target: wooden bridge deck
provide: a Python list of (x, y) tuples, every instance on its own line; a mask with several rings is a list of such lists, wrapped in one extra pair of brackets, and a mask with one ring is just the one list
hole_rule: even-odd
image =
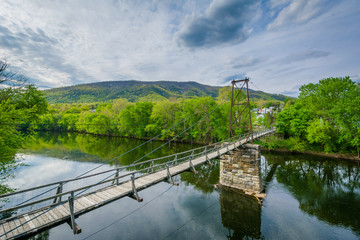
[[(52, 208), (48, 207), (40, 209), (37, 211), (16, 216), (12, 218), (6, 219), (0, 222), (0, 239), (13, 239), (29, 235), (70, 220), (70, 209), (69, 202), (68, 202)], [(132, 183), (130, 179), (122, 184), (109, 186), (92, 193), (90, 193), (74, 198), (74, 214), (76, 217), (113, 201), (132, 194), (133, 192)], [(134, 180), (135, 186), (137, 191), (141, 190), (169, 178), (167, 168), (156, 172), (140, 176)], [(238, 147), (246, 142), (246, 139), (241, 139), (229, 145), (207, 154), (191, 160), (191, 162), (194, 167), (203, 164), (207, 161), (218, 157)], [(188, 161), (169, 168), (170, 175), (173, 176), (188, 170), (191, 168), (190, 161)], [(254, 139), (270, 133), (272, 132), (267, 132), (260, 135), (254, 135)], [(10, 231), (15, 228), (15, 230)]]

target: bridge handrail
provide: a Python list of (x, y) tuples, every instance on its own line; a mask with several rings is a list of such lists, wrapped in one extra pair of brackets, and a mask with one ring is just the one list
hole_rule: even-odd
[[(233, 137), (219, 142), (178, 153), (163, 157), (152, 159), (132, 165), (130, 165), (93, 174), (77, 178), (65, 180), (43, 185), (14, 192), (6, 194), (0, 195), (0, 199), (1, 198), (30, 191), (55, 185), (63, 184), (69, 182), (100, 175), (114, 171), (118, 171), (144, 164), (145, 163), (154, 162), (171, 156), (176, 159), (154, 165), (138, 170), (127, 173), (122, 175), (116, 176), (116, 174), (114, 178), (109, 179), (93, 184), (70, 190), (37, 200), (31, 202), (8, 208), (1, 210), (0, 214), (5, 212), (14, 210), (30, 206), (39, 203), (60, 197), (83, 190), (109, 182), (117, 180), (131, 175), (136, 179), (135, 174), (148, 170), (166, 165), (170, 163), (172, 164), (175, 163), (182, 162), (186, 159), (187, 161), (191, 157), (193, 158), (199, 156), (207, 154), (210, 152), (215, 152), (222, 147), (228, 146), (232, 144), (234, 139), (237, 140), (249, 135), (247, 134), (242, 134), (242, 135)], [(186, 153), (188, 153), (192, 151), (192, 155), (188, 155), (180, 158), (174, 157)], [(258, 135), (267, 131), (272, 132), (267, 129), (266, 130), (257, 132), (252, 135)], [(199, 150), (200, 148), (205, 150), (194, 154), (195, 150)], [(116, 184), (124, 183), (131, 180), (126, 180)], [(47, 206), (52, 206), (60, 203), (54, 203)], [(228, 143), (225, 146), (220, 144), (224, 143), (224, 142)], [(211, 148), (212, 145), (215, 148)]]

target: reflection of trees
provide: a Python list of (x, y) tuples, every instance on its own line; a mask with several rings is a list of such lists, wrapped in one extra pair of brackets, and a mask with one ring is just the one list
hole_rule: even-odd
[(49, 230), (47, 230), (45, 231), (40, 233), (32, 237), (28, 238), (28, 240), (48, 240), (50, 235), (49, 234)]
[[(0, 161), (0, 195), (10, 192), (14, 192), (12, 191), (16, 190), (10, 187), (6, 183), (12, 176), (12, 172), (19, 166), (21, 165), (13, 158), (14, 159), (3, 160), (5, 161)], [(0, 210), (3, 206), (2, 202), (3, 203), (9, 200), (6, 198), (1, 198), (0, 203)], [(11, 213), (4, 213), (0, 215), (0, 219), (6, 218), (10, 214), (11, 216)]]
[[(342, 225), (350, 228), (360, 235), (360, 171), (359, 164), (349, 162), (345, 162), (326, 160), (322, 159), (312, 160), (305, 156), (297, 156), (296, 160), (286, 161), (282, 162), (281, 167), (277, 169), (276, 174), (277, 181), (285, 185), (285, 186), (299, 202), (300, 207), (303, 211), (315, 216), (321, 220), (325, 221), (331, 224)], [(279, 161), (279, 157), (275, 157), (275, 161)], [(271, 162), (272, 156), (267, 160)]]
[(181, 174), (181, 181), (185, 183), (187, 185), (193, 185), (195, 189), (202, 191), (204, 193), (210, 193), (214, 191), (214, 184), (217, 184), (219, 181), (219, 161), (213, 161), (214, 166), (213, 164), (212, 166), (206, 165), (202, 165), (198, 167), (197, 168), (197, 174), (196, 174), (189, 172), (185, 172)]
[[(50, 156), (59, 158), (63, 158), (65, 157), (75, 161), (94, 162), (101, 162), (113, 159), (122, 154), (143, 143), (145, 141), (126, 138), (114, 137), (98, 136), (87, 134), (65, 133), (39, 132), (33, 144), (28, 149), (33, 152), (40, 153)], [(134, 150), (116, 160), (116, 162), (110, 164), (123, 165), (128, 165), (165, 143), (161, 141), (153, 141)], [(187, 144), (172, 143), (171, 146), (165, 146), (150, 155), (144, 159), (154, 158), (171, 154), (181, 151), (185, 151), (191, 147)]]
[[(260, 239), (261, 235), (261, 208), (256, 199), (245, 195), (241, 192), (236, 190), (231, 190), (225, 187), (220, 187), (220, 199), (222, 223), (224, 227), (228, 228), (229, 234), (227, 235), (228, 239)], [(213, 161), (214, 165), (210, 166), (206, 165), (202, 165), (197, 168), (198, 173), (196, 174), (189, 172), (185, 172), (181, 174), (181, 181), (188, 185), (193, 185), (195, 189), (202, 191), (204, 193), (210, 193), (214, 191), (214, 184), (219, 183), (219, 161)]]
[(261, 235), (261, 207), (258, 203), (256, 199), (245, 195), (239, 192), (222, 187), (221, 189), (220, 196), (221, 213), (222, 221), (223, 226), (229, 229), (229, 233), (227, 236), (228, 239), (260, 239)]

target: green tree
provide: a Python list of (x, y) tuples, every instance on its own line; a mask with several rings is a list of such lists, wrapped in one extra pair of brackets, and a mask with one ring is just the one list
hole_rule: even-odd
[(286, 137), (284, 138), (288, 138), (291, 136), (305, 138), (307, 129), (309, 125), (312, 118), (311, 114), (309, 112), (306, 108), (303, 108), (300, 104), (296, 104), (290, 106), (286, 108), (281, 112), (277, 115), (277, 122), (276, 126), (277, 128), (277, 132), (282, 134)]
[(150, 122), (150, 118), (152, 110), (154, 104), (150, 102), (140, 102), (133, 105), (128, 105), (125, 109), (120, 112), (119, 117), (119, 130), (122, 135), (127, 136), (142, 138), (147, 136), (146, 131), (145, 132), (146, 127)]
[[(46, 113), (48, 106), (43, 93), (35, 88), (33, 85), (28, 85), (24, 87), (24, 81), (19, 83), (19, 87), (11, 87), (0, 89), (0, 180), (3, 180), (8, 177), (12, 169), (16, 167), (17, 163), (15, 160), (15, 156), (18, 149), (23, 147), (26, 140), (27, 136), (18, 130), (21, 125), (30, 126), (29, 122), (38, 121), (40, 115)], [(18, 76), (7, 71), (7, 63), (3, 61), (0, 61), (0, 83), (9, 83), (13, 84), (16, 83), (20, 80), (11, 78)], [(0, 194), (10, 190), (6, 185), (0, 185)]]
[(323, 146), (325, 152), (329, 153), (334, 151), (337, 149), (336, 146), (336, 140), (334, 139), (336, 136), (336, 132), (334, 126), (333, 126), (327, 121), (321, 118), (312, 121), (307, 130), (307, 140), (311, 143), (317, 143)]

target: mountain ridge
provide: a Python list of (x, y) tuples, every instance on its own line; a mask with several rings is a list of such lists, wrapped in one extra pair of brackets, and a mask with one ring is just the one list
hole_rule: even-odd
[[(157, 101), (169, 99), (186, 99), (196, 97), (210, 96), (216, 98), (221, 87), (219, 86), (211, 86), (198, 83), (193, 81), (185, 82), (163, 81), (149, 81), (126, 80), (122, 81), (108, 81), (82, 84), (44, 90), (49, 103), (73, 103), (96, 102), (106, 102), (121, 98), (126, 99), (131, 102), (146, 101)], [(250, 95), (256, 99), (273, 100), (281, 101), (288, 97), (280, 94), (272, 94), (249, 89)]]

